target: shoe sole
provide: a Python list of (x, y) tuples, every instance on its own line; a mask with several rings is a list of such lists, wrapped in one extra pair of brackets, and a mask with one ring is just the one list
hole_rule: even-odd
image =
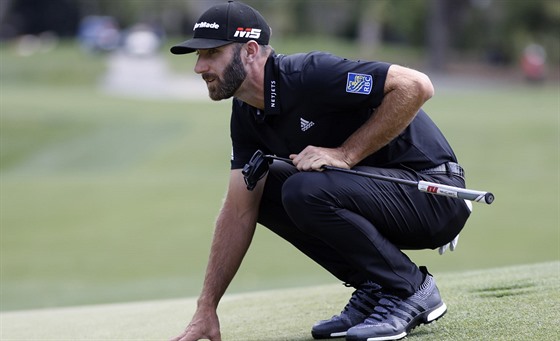
[(341, 338), (346, 336), (347, 332), (348, 331), (344, 331), (342, 332), (338, 332), (327, 334), (317, 334), (313, 332), (312, 333), (312, 337), (315, 339), (324, 339)]
[(391, 335), (369, 338), (365, 339), (365, 341), (378, 341), (399, 340), (405, 337), (415, 328), (423, 324), (428, 324), (438, 320), (446, 313), (447, 309), (446, 303), (442, 302), (439, 306), (418, 316), (414, 319), (406, 326), (405, 331), (399, 334), (395, 335)]
[(443, 301), (442, 304), (427, 314), (426, 319), (425, 319), (423, 324), (428, 324), (439, 319), (440, 318), (445, 314), (447, 310), (447, 306)]

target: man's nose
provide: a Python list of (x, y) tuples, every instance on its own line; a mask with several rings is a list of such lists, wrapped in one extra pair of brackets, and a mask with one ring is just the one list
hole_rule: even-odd
[(199, 56), (195, 65), (194, 69), (195, 73), (200, 74), (204, 73), (208, 71), (208, 64)]

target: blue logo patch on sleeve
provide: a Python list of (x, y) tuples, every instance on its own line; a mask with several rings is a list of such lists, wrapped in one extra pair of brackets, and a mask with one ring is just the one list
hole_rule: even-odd
[(352, 73), (348, 73), (346, 88), (346, 92), (351, 93), (361, 94), (368, 95), (370, 94), (373, 86), (373, 76), (365, 74)]

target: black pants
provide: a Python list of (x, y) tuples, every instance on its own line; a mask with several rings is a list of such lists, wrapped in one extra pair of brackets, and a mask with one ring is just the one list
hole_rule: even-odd
[[(423, 282), (423, 275), (418, 268), (401, 250), (406, 249), (434, 249), (451, 241), (462, 229), (470, 213), (464, 201), (420, 192), (413, 187), (335, 171), (313, 172), (298, 172), (296, 168), (286, 163), (275, 161), (270, 167), (259, 212), (259, 223), (289, 242), (340, 280), (356, 287), (368, 280), (378, 283), (387, 291), (405, 297), (415, 292)], [(439, 182), (464, 188), (464, 179), (446, 174), (429, 176), (402, 169), (385, 169), (370, 167), (357, 167), (358, 170), (406, 179)]]

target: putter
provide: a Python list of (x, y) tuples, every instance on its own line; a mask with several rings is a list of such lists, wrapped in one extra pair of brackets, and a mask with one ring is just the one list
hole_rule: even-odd
[[(341, 168), (332, 166), (324, 165), (321, 169), (352, 174), (371, 178), (379, 180), (392, 182), (415, 187), (422, 192), (482, 203), (491, 204), (494, 200), (494, 195), (490, 192), (467, 189), (425, 181), (417, 181), (397, 178), (364, 172), (362, 171)], [(252, 190), (260, 179), (262, 179), (268, 170), (268, 165), (274, 160), (282, 161), (293, 164), (291, 159), (279, 157), (274, 155), (265, 155), (262, 151), (257, 150), (248, 164), (247, 163), (242, 171), (248, 190)]]

